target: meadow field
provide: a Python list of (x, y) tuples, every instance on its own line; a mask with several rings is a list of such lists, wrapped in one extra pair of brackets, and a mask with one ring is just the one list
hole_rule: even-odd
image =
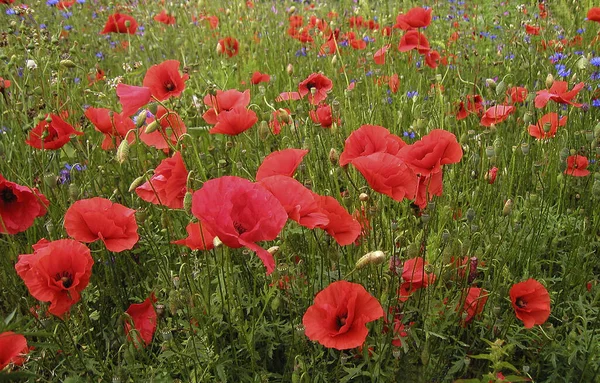
[(600, 7), (588, 0), (422, 0), (256, 1), (0, 0), (0, 381), (43, 382), (463, 382), (600, 382)]

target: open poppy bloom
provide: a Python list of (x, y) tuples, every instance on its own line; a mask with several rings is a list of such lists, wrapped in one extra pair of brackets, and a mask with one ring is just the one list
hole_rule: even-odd
[(389, 132), (389, 130), (381, 126), (373, 125), (363, 125), (358, 129), (353, 131), (345, 141), (344, 149), (340, 156), (340, 166), (344, 166), (351, 162), (356, 158), (363, 156), (367, 156), (374, 153), (387, 153), (396, 156), (399, 150), (407, 144), (399, 137)]
[[(101, 145), (103, 150), (108, 150), (118, 146), (129, 130), (135, 130), (136, 127), (132, 120), (125, 115), (117, 113), (105, 108), (96, 108), (90, 107), (85, 111), (85, 115), (92, 123), (96, 130), (104, 134), (104, 138)], [(127, 141), (132, 144), (135, 140), (135, 134), (130, 134)]]
[(4, 92), (6, 88), (10, 87), (11, 83), (11, 81), (9, 80), (3, 79), (5, 78), (0, 77), (0, 92)]
[(269, 127), (274, 135), (278, 135), (281, 131), (282, 127), (289, 124), (291, 121), (290, 110), (288, 109), (281, 108), (277, 110), (272, 112), (272, 117), (269, 123)]
[(151, 343), (157, 326), (157, 314), (154, 305), (156, 298), (153, 291), (148, 298), (142, 303), (136, 304), (131, 304), (125, 312), (130, 316), (131, 320), (125, 320), (125, 331), (128, 339), (134, 342), (135, 347), (146, 346)]
[(542, 284), (534, 279), (529, 279), (526, 281), (518, 283), (512, 286), (509, 293), (512, 304), (517, 318), (523, 321), (525, 328), (531, 328), (535, 325), (541, 325), (549, 318), (551, 310), (550, 305), (550, 297), (548, 292)]
[(563, 116), (559, 118), (557, 113), (551, 112), (543, 116), (538, 121), (536, 125), (529, 125), (528, 131), (531, 136), (537, 139), (545, 139), (554, 137), (556, 135), (558, 127), (561, 127), (565, 125), (567, 121), (567, 116)]
[(270, 176), (277, 175), (282, 175), (292, 177), (294, 173), (308, 151), (304, 149), (286, 149), (274, 152), (265, 157), (265, 158), (257, 170), (256, 179), (258, 181)]
[(48, 311), (55, 316), (63, 317), (66, 312), (70, 310), (71, 306), (80, 300), (80, 293), (88, 285), (94, 262), (87, 247), (81, 243), (70, 239), (63, 239), (50, 242), (43, 238), (33, 246), (34, 253), (19, 255), (18, 261), (15, 267), (18, 275), (25, 283), (30, 294), (38, 300), (51, 303)]
[(237, 55), (239, 51), (239, 44), (238, 40), (232, 37), (226, 37), (219, 40), (217, 46), (217, 54), (224, 54), (231, 58), (232, 57)]
[(250, 101), (250, 91), (248, 90), (241, 92), (235, 89), (225, 90), (227, 91), (216, 90), (216, 95), (207, 94), (202, 101), (210, 108), (202, 116), (206, 123), (213, 125), (218, 123), (218, 116), (220, 112), (232, 110), (237, 107), (246, 108)]
[(311, 104), (316, 105), (325, 100), (328, 92), (332, 89), (333, 85), (331, 80), (325, 76), (319, 73), (313, 73), (300, 83), (298, 87), (298, 92), (302, 98), (308, 95), (308, 100)]
[(397, 156), (405, 161), (413, 170), (417, 174), (423, 176), (427, 176), (433, 173), (437, 173), (441, 171), (443, 165), (457, 163), (460, 161), (463, 155), (463, 151), (454, 134), (441, 129), (435, 129), (415, 143), (402, 147), (398, 152)]
[(593, 7), (589, 9), (586, 18), (587, 16), (588, 21), (592, 21), (599, 22), (600, 24), (600, 7)]
[(97, 197), (77, 201), (71, 205), (65, 214), (64, 221), (64, 225), (68, 235), (79, 241), (87, 243), (94, 242), (99, 239), (103, 241), (107, 249), (114, 252), (119, 252), (131, 249), (139, 241), (139, 236), (137, 232), (138, 228), (135, 218), (135, 211), (117, 203), (113, 203), (108, 199)]
[(183, 208), (183, 202), (186, 192), (186, 188), (188, 172), (184, 163), (180, 152), (176, 152), (173, 156), (162, 161), (155, 170), (151, 179), (135, 189), (136, 194), (142, 199), (153, 204), (162, 205), (174, 209), (179, 209)]
[(269, 82), (271, 78), (269, 74), (257, 72), (254, 72), (251, 78), (251, 83), (255, 85), (256, 85), (262, 82)]
[(26, 187), (7, 180), (0, 174), (0, 233), (11, 234), (15, 234), (26, 230), (33, 225), (35, 218), (45, 216), (49, 202), (46, 197), (35, 188)]
[(275, 261), (273, 255), (255, 243), (257, 242), (273, 240), (277, 237), (287, 221), (288, 216), (286, 211), (277, 199), (271, 193), (258, 183), (253, 183), (243, 178), (232, 176), (226, 176), (206, 181), (201, 189), (193, 193), (192, 201), (192, 212), (208, 230), (220, 239), (222, 243), (231, 248), (238, 248), (245, 247), (255, 252), (261, 260), (266, 268), (267, 275), (271, 274), (275, 267)]
[(71, 135), (83, 135), (83, 132), (77, 131), (69, 124), (63, 120), (60, 116), (53, 114), (47, 114), (45, 118), (38, 123), (30, 132), (28, 138), (25, 142), (30, 146), (38, 149), (51, 150), (57, 150), (61, 148), (69, 142)]
[(186, 227), (186, 231), (189, 237), (179, 240), (173, 241), (171, 243), (183, 246), (186, 246), (192, 250), (210, 250), (214, 248), (214, 243), (215, 235), (208, 229), (207, 225), (202, 224), (202, 222), (191, 222)]
[[(322, 128), (331, 128), (334, 122), (334, 118), (333, 118), (331, 106), (326, 104), (320, 104), (316, 110), (312, 110), (308, 113), (311, 119), (314, 123), (320, 124)], [(340, 122), (339, 117), (335, 122), (339, 124)]]
[(576, 97), (579, 92), (584, 86), (583, 82), (576, 84), (571, 91), (568, 91), (568, 83), (565, 81), (554, 81), (550, 89), (537, 91), (534, 103), (536, 108), (543, 108), (551, 100), (561, 104), (568, 104), (577, 107), (581, 107), (582, 104), (572, 102), (572, 99)]
[(256, 113), (252, 110), (239, 106), (232, 108), (232, 109), (220, 112), (217, 117), (217, 122), (214, 127), (210, 129), (209, 134), (225, 134), (230, 136), (234, 136), (242, 133), (251, 128), (258, 120)]
[(377, 152), (366, 156), (361, 156), (353, 159), (352, 164), (363, 176), (367, 181), (370, 187), (377, 192), (387, 195), (397, 201), (401, 201), (405, 198), (410, 200), (414, 199), (417, 188), (418, 178), (410, 167), (401, 159), (391, 154), (381, 152)]
[(132, 16), (116, 13), (109, 16), (104, 28), (100, 34), (116, 33), (120, 33), (135, 34), (138, 24)]
[(407, 30), (419, 28), (426, 27), (431, 23), (432, 15), (432, 9), (430, 8), (426, 9), (421, 7), (414, 7), (405, 14), (399, 14), (396, 18), (396, 23), (393, 28), (398, 28), (406, 31)]
[(185, 88), (185, 81), (190, 77), (186, 74), (182, 76), (179, 71), (180, 62), (176, 60), (166, 60), (160, 64), (151, 66), (146, 73), (143, 82), (143, 86), (149, 88), (153, 97), (154, 97), (159, 101), (167, 100), (171, 97), (179, 97)]
[(0, 371), (10, 364), (18, 365), (22, 365), (25, 360), (24, 356), (29, 353), (29, 349), (26, 338), (22, 335), (10, 331), (6, 332), (0, 333)]
[(513, 104), (518, 103), (522, 103), (526, 100), (528, 95), (528, 91), (526, 88), (522, 87), (512, 87), (508, 90), (507, 91), (507, 95), (510, 96), (511, 101)]
[(116, 90), (117, 95), (122, 106), (122, 116), (130, 116), (134, 114), (142, 107), (149, 103), (152, 97), (152, 90), (147, 87), (143, 87), (133, 86), (121, 83), (117, 85)]
[(375, 53), (373, 56), (374, 62), (379, 65), (384, 65), (385, 63), (385, 56), (387, 52), (391, 46), (390, 44), (386, 44), (381, 48), (377, 51)]
[[(488, 298), (488, 293), (486, 290), (476, 287), (469, 287), (461, 310), (463, 317), (461, 321), (465, 325), (472, 321), (474, 317), (480, 314), (483, 310)], [(456, 308), (460, 311), (460, 306)]]
[(590, 172), (587, 168), (588, 164), (588, 160), (585, 156), (577, 155), (572, 155), (567, 158), (567, 168), (564, 172), (564, 174), (577, 177), (582, 177), (586, 176), (590, 174)]
[(537, 26), (534, 26), (527, 24), (526, 23), (525, 28), (526, 34), (531, 35), (539, 35), (540, 33), (541, 27)]
[(515, 112), (516, 108), (513, 106), (500, 105), (496, 105), (487, 109), (480, 120), (480, 124), (483, 126), (490, 127), (491, 125), (495, 125), (506, 120), (509, 116)]
[(362, 228), (360, 223), (334, 198), (330, 196), (321, 196), (313, 193), (315, 199), (319, 204), (322, 213), (326, 214), (329, 221), (326, 225), (317, 225), (317, 227), (324, 230), (341, 246), (349, 245), (354, 243), (360, 235)]
[(305, 327), (305, 333), (308, 338), (326, 347), (341, 350), (356, 348), (364, 343), (368, 334), (366, 323), (377, 320), (384, 315), (383, 308), (377, 299), (367, 292), (362, 285), (341, 280), (332, 283), (316, 295), (313, 305), (309, 307), (303, 317), (302, 322)]
[(167, 13), (167, 11), (163, 9), (160, 13), (152, 18), (156, 21), (166, 25), (173, 25), (177, 22), (174, 16)]
[(404, 281), (401, 285), (398, 291), (399, 300), (403, 302), (407, 300), (414, 292), (421, 288), (426, 288), (427, 286), (435, 281), (435, 274), (428, 274), (425, 270), (425, 266), (429, 264), (421, 257), (405, 260), (403, 267), (402, 278)]
[(175, 112), (171, 110), (167, 110), (159, 104), (155, 118), (155, 119), (151, 118), (145, 121), (149, 124), (156, 119), (159, 119), (159, 125), (158, 129), (149, 133), (146, 132), (148, 125), (145, 126), (140, 134), (140, 140), (149, 146), (168, 151), (170, 147), (169, 143), (173, 145), (177, 144), (179, 137), (186, 133), (187, 129), (181, 117)]
[(416, 30), (410, 30), (404, 34), (401, 39), (398, 46), (398, 50), (401, 52), (406, 52), (415, 49), (421, 54), (426, 54), (430, 51), (430, 46), (428, 41), (425, 35), (421, 33)]

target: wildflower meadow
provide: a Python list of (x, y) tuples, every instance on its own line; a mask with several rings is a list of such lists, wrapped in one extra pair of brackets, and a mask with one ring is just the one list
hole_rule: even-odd
[(600, 7), (591, 0), (313, 0), (196, 1), (110, 0), (0, 0), (0, 382), (439, 382), (472, 383), (509, 382), (600, 383)]

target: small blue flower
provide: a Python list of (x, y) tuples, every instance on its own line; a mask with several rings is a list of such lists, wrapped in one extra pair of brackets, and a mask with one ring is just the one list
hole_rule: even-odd
[(9, 8), (6, 10), (6, 14), (9, 15), (15, 15), (16, 13), (14, 9), (13, 8)]
[(101, 60), (104, 59), (104, 56), (102, 52), (97, 52), (96, 55), (97, 58)]
[(596, 107), (600, 107), (600, 99), (596, 99), (592, 100), (592, 106)]
[(600, 57), (594, 57), (590, 60), (590, 64), (594, 65), (592, 66), (600, 67)]
[(66, 25), (62, 28), (64, 28), (64, 30), (69, 31), (73, 29), (74, 28), (70, 25)]
[(58, 4), (59, 0), (49, 0), (45, 3), (49, 6), (54, 6)]
[(566, 70), (566, 66), (562, 64), (556, 64), (555, 67), (557, 71), (559, 77), (567, 77), (571, 74), (571, 70), (567, 69)]

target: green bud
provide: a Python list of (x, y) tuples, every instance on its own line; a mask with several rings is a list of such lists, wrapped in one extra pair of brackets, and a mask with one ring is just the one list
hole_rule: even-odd
[(69, 60), (61, 60), (60, 63), (60, 65), (66, 68), (70, 68), (69, 69), (77, 67), (76, 66), (76, 65), (73, 61)]

